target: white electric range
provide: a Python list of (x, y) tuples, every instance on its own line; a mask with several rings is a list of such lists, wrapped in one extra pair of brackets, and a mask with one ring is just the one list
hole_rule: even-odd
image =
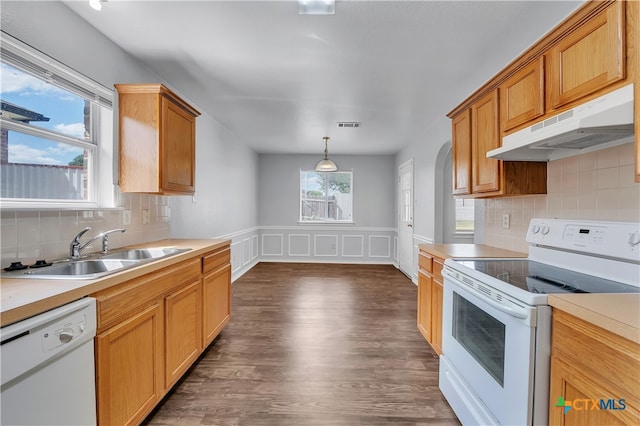
[(548, 423), (551, 308), (547, 303), (547, 295), (553, 293), (640, 293), (640, 223), (541, 219), (533, 219), (528, 229), (529, 257), (519, 259), (447, 259), (443, 270), (444, 284), (443, 309), (443, 353), (440, 359), (440, 389), (463, 424), (543, 425)]

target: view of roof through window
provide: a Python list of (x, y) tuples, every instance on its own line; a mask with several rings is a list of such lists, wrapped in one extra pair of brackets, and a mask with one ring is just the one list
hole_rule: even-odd
[[(2, 117), (86, 141), (90, 138), (88, 116), (85, 112), (88, 102), (76, 95), (6, 64), (2, 62), (0, 90)], [(78, 162), (78, 156), (83, 154), (83, 149), (70, 145), (24, 134), (13, 132), (8, 144), (8, 162), (13, 163), (45, 164), (50, 165), (67, 165)]]

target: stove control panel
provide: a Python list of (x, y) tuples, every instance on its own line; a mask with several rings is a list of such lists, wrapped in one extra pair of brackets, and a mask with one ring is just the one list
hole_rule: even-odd
[(589, 221), (557, 219), (532, 219), (527, 234), (527, 240), (530, 244), (535, 245), (581, 252), (587, 254), (603, 256), (640, 262), (640, 223), (630, 222), (611, 222)]

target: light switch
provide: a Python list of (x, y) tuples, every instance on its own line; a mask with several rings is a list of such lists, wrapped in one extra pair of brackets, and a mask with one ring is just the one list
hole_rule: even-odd
[(122, 225), (130, 225), (131, 223), (131, 210), (124, 210), (122, 216)]

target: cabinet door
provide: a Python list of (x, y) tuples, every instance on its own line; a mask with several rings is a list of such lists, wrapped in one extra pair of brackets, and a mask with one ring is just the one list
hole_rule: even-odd
[(431, 310), (431, 297), (432, 277), (425, 273), (419, 271), (418, 278), (418, 303), (417, 318), (418, 328), (421, 333), (430, 344), (432, 340), (432, 332), (431, 319), (432, 315)]
[(96, 381), (98, 400), (98, 424), (103, 425), (123, 425), (138, 424), (150, 411), (163, 394), (163, 322), (161, 305), (157, 303), (116, 326), (96, 336)]
[(175, 291), (165, 297), (165, 333), (166, 337), (165, 346), (166, 355), (165, 366), (165, 388), (170, 388), (182, 375), (197, 358), (201, 351), (201, 286), (199, 280)]
[(554, 109), (593, 93), (615, 82), (625, 78), (626, 58), (625, 35), (625, 1), (616, 1), (597, 15), (586, 22), (550, 49), (546, 55), (547, 61), (547, 66), (548, 107)]
[[(637, 425), (638, 413), (630, 406), (623, 407), (611, 389), (601, 386), (601, 381), (591, 379), (582, 372), (583, 368), (578, 365), (574, 365), (563, 362), (557, 357), (552, 357), (551, 368), (549, 425), (576, 426), (627, 425)], [(609, 403), (608, 399), (613, 399), (612, 409), (599, 409), (599, 403), (602, 398)], [(567, 402), (573, 406), (566, 412), (563, 407)], [(593, 408), (593, 401), (598, 404), (598, 408)]]
[(453, 195), (459, 195), (470, 194), (471, 164), (471, 110), (466, 110), (452, 120), (452, 160), (453, 182)]
[(443, 263), (443, 259), (438, 258), (434, 258), (433, 265), (433, 277), (431, 289), (431, 325), (432, 329), (431, 334), (432, 337), (431, 344), (438, 356), (442, 354), (442, 326), (443, 304), (443, 280), (442, 275)]
[(231, 294), (230, 290), (231, 276), (231, 264), (226, 264), (217, 270), (207, 275), (203, 279), (203, 348), (213, 341), (230, 319), (231, 309)]
[(501, 143), (499, 134), (498, 103), (498, 93), (497, 89), (482, 98), (472, 106), (471, 110), (472, 136), (472, 193), (492, 192), (500, 190), (500, 181), (501, 161), (487, 158), (486, 153), (491, 150), (499, 147)]
[(162, 165), (161, 174), (162, 189), (171, 192), (180, 192), (190, 194), (194, 193), (195, 183), (195, 118), (190, 114), (167, 98), (162, 97), (162, 123), (161, 146)]
[(434, 280), (431, 289), (431, 316), (432, 320), (431, 324), (432, 328), (432, 337), (431, 344), (438, 356), (442, 354), (442, 327), (443, 305), (443, 285)]
[(526, 123), (544, 114), (544, 58), (541, 57), (537, 60), (532, 62), (523, 68), (504, 82), (499, 88), (500, 96), (501, 130), (505, 131)]

